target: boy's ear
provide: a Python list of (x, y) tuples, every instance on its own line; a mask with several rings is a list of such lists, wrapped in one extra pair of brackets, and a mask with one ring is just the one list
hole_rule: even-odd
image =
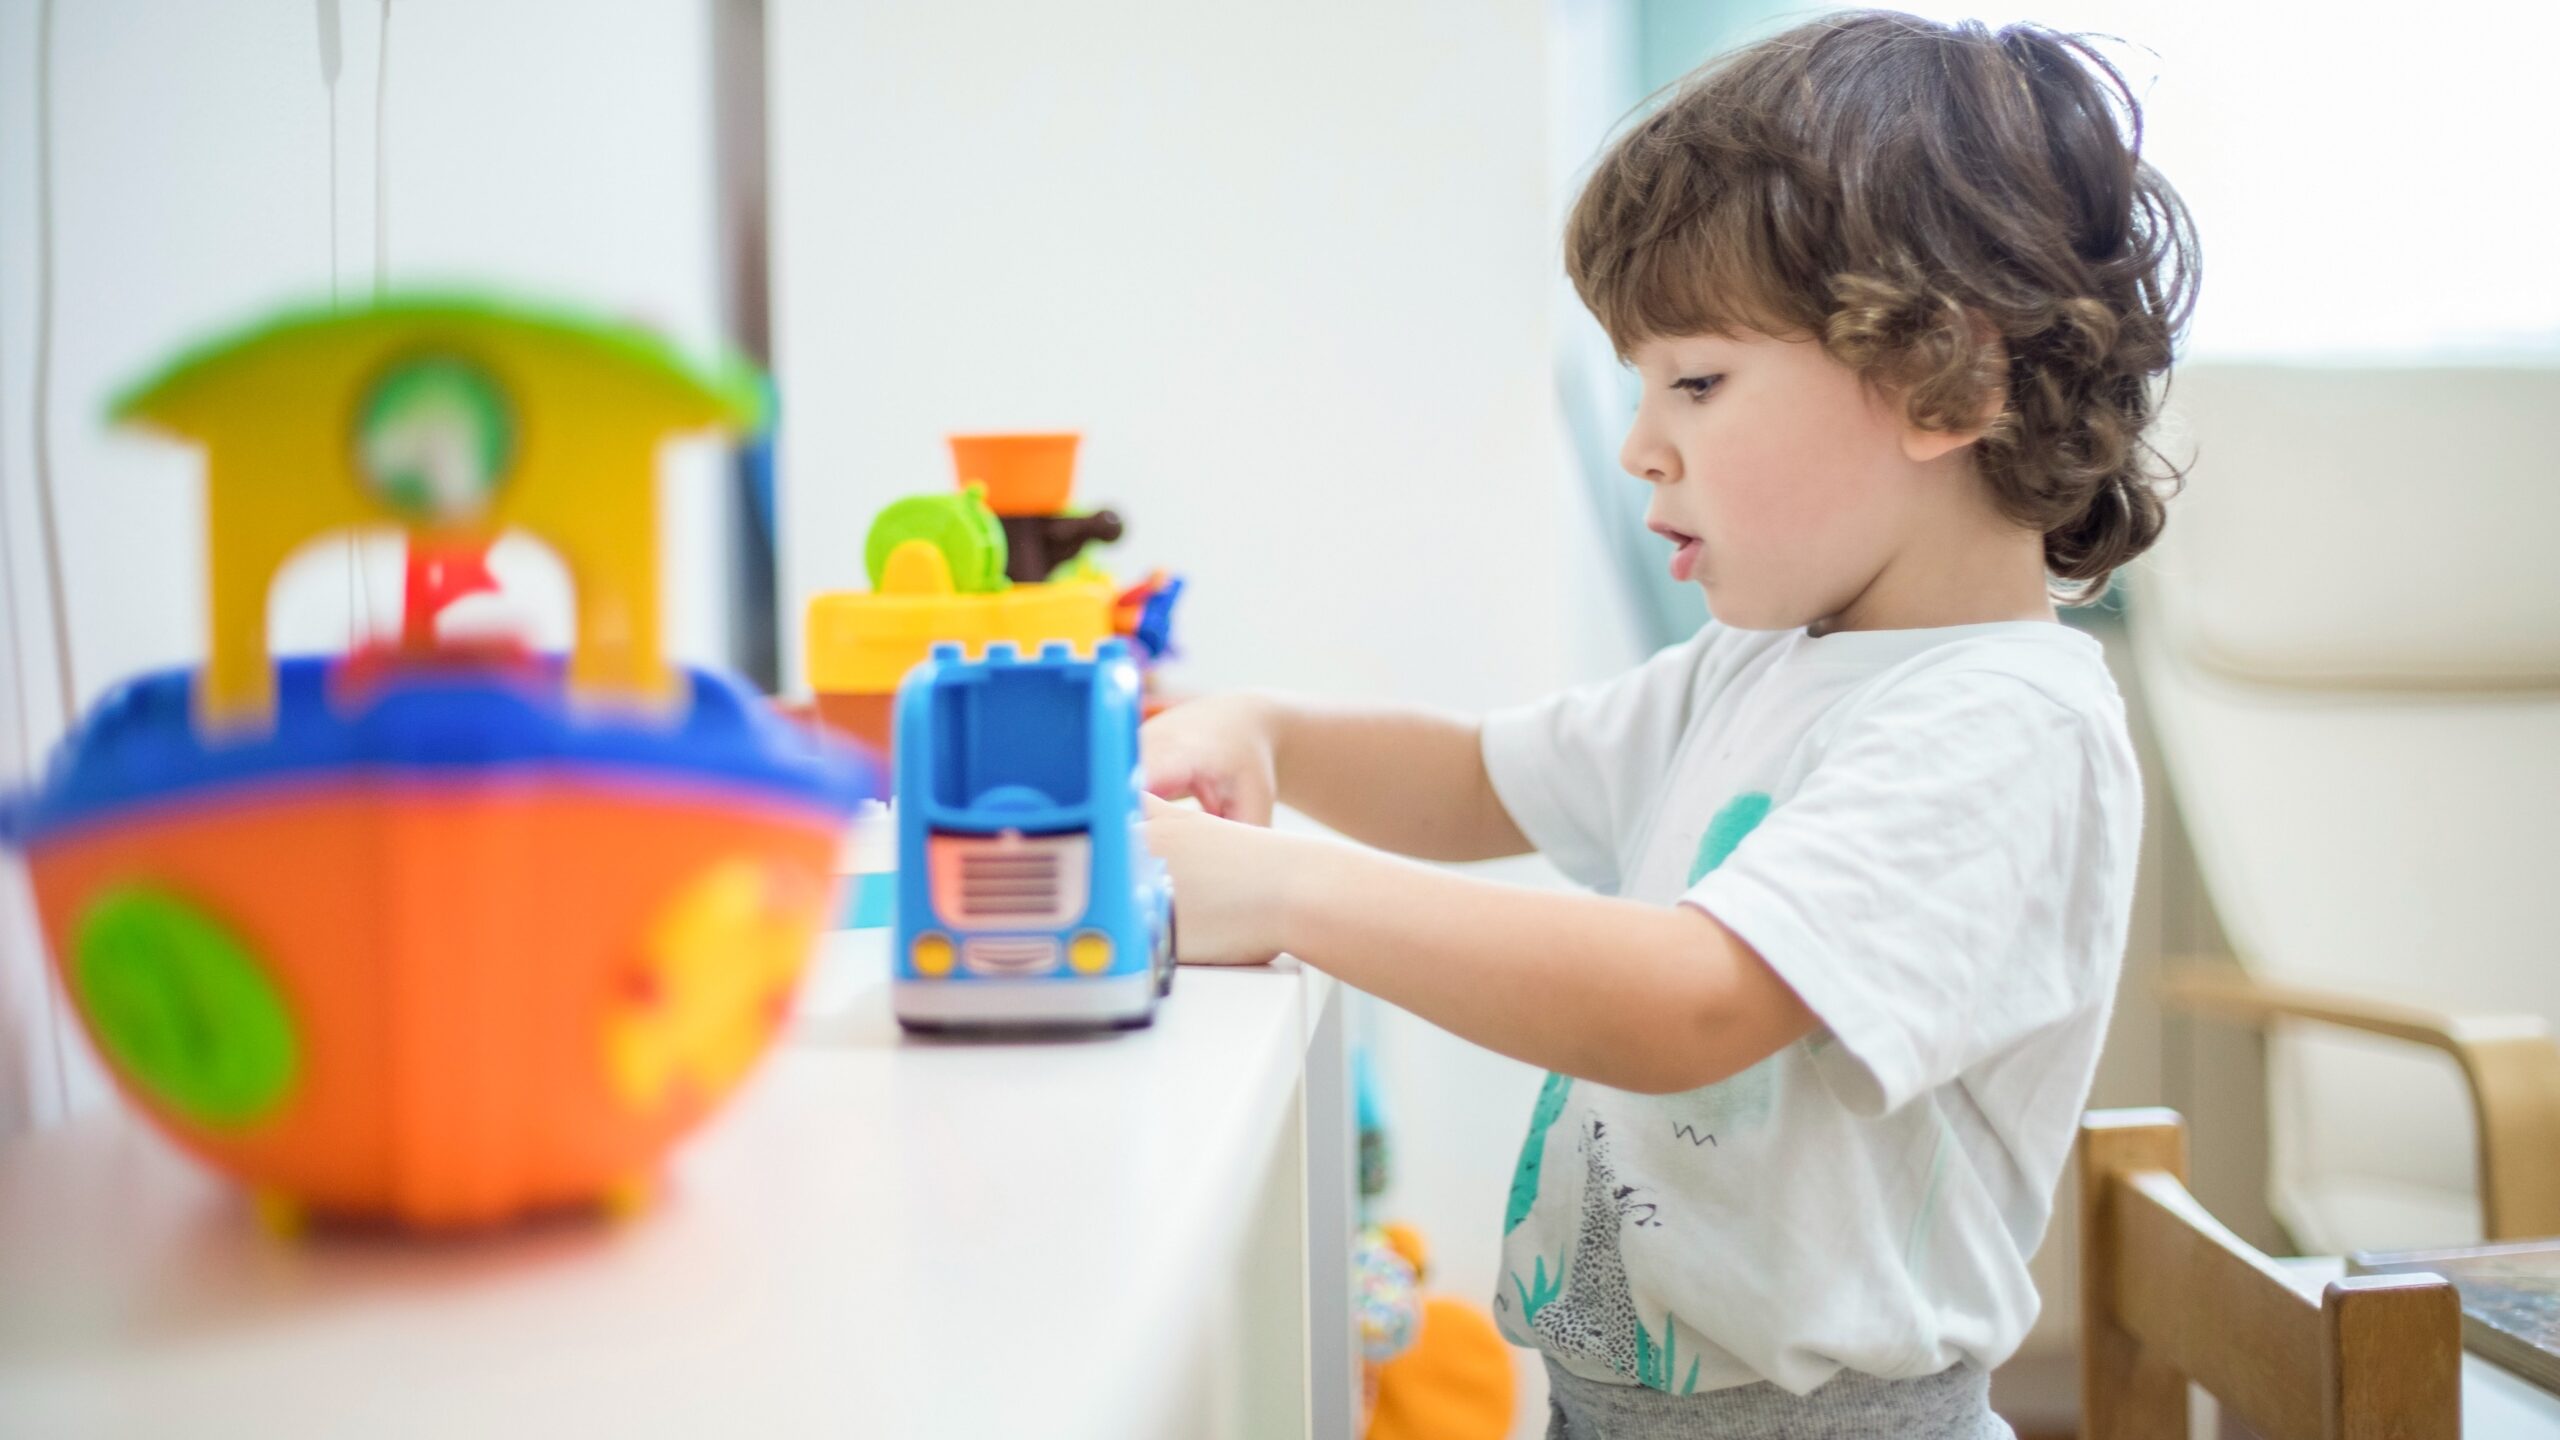
[(1927, 430), (1905, 426), (1902, 448), (1907, 458), (1917, 464), (1928, 464), (1978, 439), (1981, 431), (1957, 432)]
[[(1948, 430), (1922, 428), (1905, 420), (1901, 446), (1907, 458), (1918, 464), (1930, 463), (1977, 441), (2006, 409), (2007, 391), (2005, 383), (1988, 384), (1972, 422), (1963, 428)], [(1974, 338), (1981, 349), (1982, 368), (1993, 376), (2001, 376), (2007, 373), (2007, 351), (1996, 330), (1983, 317), (1973, 317)]]

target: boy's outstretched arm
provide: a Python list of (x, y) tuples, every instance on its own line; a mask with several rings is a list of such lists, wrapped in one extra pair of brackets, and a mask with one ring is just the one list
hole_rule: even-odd
[(1814, 1031), (1819, 1020), (1765, 962), (1719, 922), (1698, 909), (1494, 885), (1320, 839), (1279, 833), (1160, 805), (1148, 821), (1148, 843), (1173, 869), (1181, 959), (1195, 963), (1256, 963), (1284, 951), (1476, 1043), (1544, 1068), (1632, 1092), (1675, 1093), (1727, 1078)]
[(1355, 840), (1399, 853), (1437, 860), (1479, 860), (1524, 853), (1531, 847), (1494, 791), (1483, 763), (1477, 724), (1422, 710), (1334, 705), (1275, 695), (1244, 693), (1194, 699), (1147, 723), (1142, 735), (1147, 787), (1165, 798), (1195, 797), (1214, 816), (1266, 825), (1276, 798)]

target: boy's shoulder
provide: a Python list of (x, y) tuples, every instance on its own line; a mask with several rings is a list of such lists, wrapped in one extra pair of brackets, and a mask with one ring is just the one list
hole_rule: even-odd
[(2120, 717), (2124, 706), (2101, 642), (2086, 631), (2061, 622), (2010, 622), (1952, 628), (1962, 632), (1920, 649), (1880, 673), (1878, 689), (1920, 685), (1942, 688), (1976, 687), (2025, 695), (2082, 715)]
[(1841, 632), (1815, 637), (1804, 632), (1701, 631), (1691, 673), (1692, 723), (1775, 725), (1805, 741), (1808, 755), (1823, 755), (1843, 736), (1883, 727), (1921, 745), (1931, 732), (1949, 738), (1990, 730), (2005, 733), (2044, 732), (2073, 749), (2115, 749), (2127, 730), (2126, 709), (2099, 641), (2082, 629), (2055, 622), (1999, 622), (1925, 630)]
[(1828, 710), (1807, 737), (1816, 764), (1855, 740), (1857, 755), (1895, 757), (1893, 765), (1958, 770), (1977, 764), (1995, 764), (2007, 784), (2023, 784), (2031, 773), (2043, 773), (2068, 789), (2094, 782), (2104, 809), (2139, 789), (2128, 714), (2100, 641), (2082, 629), (2050, 621), (1989, 626), (1928, 646), (1878, 671)]

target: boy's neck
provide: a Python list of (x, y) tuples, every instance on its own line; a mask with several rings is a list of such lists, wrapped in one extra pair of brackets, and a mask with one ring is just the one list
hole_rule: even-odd
[(1951, 515), (1931, 533), (1914, 535), (1847, 605), (1807, 626), (1815, 636), (1847, 630), (1919, 629), (2004, 621), (2058, 621), (2058, 613), (2049, 593), (2042, 535), (1987, 512), (1969, 511)]

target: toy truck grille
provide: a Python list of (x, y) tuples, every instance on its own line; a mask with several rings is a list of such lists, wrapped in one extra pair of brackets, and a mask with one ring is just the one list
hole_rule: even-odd
[(991, 837), (934, 836), (929, 847), (933, 904), (946, 924), (989, 929), (1058, 929), (1073, 923), (1086, 910), (1089, 891), (1090, 838), (1082, 834), (1036, 837), (1009, 834)]

